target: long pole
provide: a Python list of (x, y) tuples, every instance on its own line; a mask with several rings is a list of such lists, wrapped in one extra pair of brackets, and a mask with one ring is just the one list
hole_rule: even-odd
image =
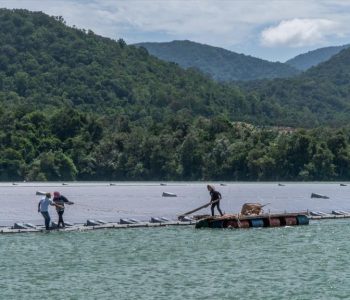
[(209, 206), (212, 204), (217, 203), (219, 200), (219, 199), (212, 202), (210, 202), (201, 206), (197, 208), (182, 214), (179, 216), (178, 217), (179, 220), (183, 218), (185, 216), (193, 213)]

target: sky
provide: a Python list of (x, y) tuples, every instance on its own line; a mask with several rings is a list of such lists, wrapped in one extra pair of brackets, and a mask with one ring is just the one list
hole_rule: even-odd
[(50, 15), (61, 16), (66, 20), (68, 26), (74, 25), (82, 29), (89, 29), (97, 34), (115, 39), (123, 38), (128, 44), (143, 42), (165, 42), (175, 40), (190, 40), (273, 61), (284, 61), (299, 54), (322, 47), (346, 44), (350, 43), (350, 0), (74, 0), (0, 0), (0, 7), (7, 8), (23, 8), (33, 11), (42, 11)]

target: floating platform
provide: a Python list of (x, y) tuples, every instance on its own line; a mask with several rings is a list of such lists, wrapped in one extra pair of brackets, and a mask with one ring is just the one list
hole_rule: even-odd
[(314, 220), (322, 220), (333, 219), (337, 219), (350, 218), (350, 214), (349, 212), (341, 211), (334, 211), (334, 210), (330, 213), (318, 212), (310, 211), (308, 215), (309, 219)]
[(199, 220), (196, 224), (196, 228), (236, 228), (277, 227), (288, 226), (305, 225), (309, 225), (309, 218), (307, 214), (303, 213), (284, 213), (282, 214), (273, 214), (253, 215), (249, 216), (237, 215), (225, 215), (221, 217), (209, 217)]
[[(24, 233), (45, 232), (59, 231), (61, 232), (84, 231), (103, 229), (115, 229), (136, 228), (151, 227), (149, 228), (157, 227), (174, 226), (178, 226), (195, 225), (196, 221), (163, 221), (155, 223), (148, 222), (128, 223), (130, 224), (118, 223), (108, 223), (100, 221), (88, 220), (87, 224), (74, 224), (71, 226), (67, 226), (64, 228), (51, 227), (53, 228), (47, 231), (44, 226), (38, 226), (32, 225), (32, 227), (25, 226), (25, 224), (21, 223), (15, 223), (16, 225), (12, 227), (0, 227), (0, 234)], [(91, 225), (95, 223), (97, 225)]]

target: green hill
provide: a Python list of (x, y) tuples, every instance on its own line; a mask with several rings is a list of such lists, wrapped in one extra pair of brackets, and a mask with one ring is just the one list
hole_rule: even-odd
[[(116, 41), (98, 36), (90, 31), (67, 27), (61, 17), (50, 17), (40, 12), (0, 9), (0, 180), (193, 180), (307, 180), (350, 179), (349, 130), (298, 130), (275, 127), (270, 125), (314, 126), (318, 124), (347, 124), (349, 115), (346, 104), (348, 75), (345, 66), (333, 70), (335, 78), (328, 80), (326, 69), (320, 73), (322, 78), (313, 79), (318, 74), (308, 73), (310, 77), (254, 83), (250, 91), (244, 92), (236, 86), (218, 83), (194, 70), (185, 70), (173, 63), (164, 62), (149, 54), (145, 49), (126, 45), (123, 40)], [(323, 79), (325, 99), (311, 99), (307, 105), (320, 104), (327, 106), (326, 117), (322, 110), (301, 109), (303, 84), (311, 85)], [(336, 85), (341, 86), (342, 106), (330, 105), (327, 101), (336, 91)], [(277, 98), (272, 89), (286, 94)], [(348, 62), (339, 57), (339, 64)], [(317, 86), (313, 86), (312, 93), (317, 93)], [(283, 89), (283, 84), (294, 88)]]
[(301, 54), (285, 62), (287, 64), (299, 70), (304, 71), (325, 61), (326, 61), (341, 51), (350, 47), (350, 45), (345, 45), (341, 46), (336, 46), (320, 48), (303, 54)]
[[(246, 85), (248, 91), (254, 91), (259, 97), (262, 100), (276, 103), (282, 107), (287, 108), (293, 107), (293, 111), (299, 111), (299, 116), (306, 115), (310, 117), (303, 120), (305, 126), (312, 126), (326, 124), (334, 126), (341, 126), (347, 123), (349, 119), (350, 107), (350, 49), (348, 48), (337, 54), (327, 61), (309, 69), (308, 71), (294, 78), (288, 79), (281, 79), (270, 81), (253, 82)], [(298, 118), (289, 118), (291, 126)], [(296, 121), (295, 125), (300, 123)]]
[(252, 80), (268, 78), (288, 77), (293, 76), (299, 73), (295, 68), (278, 62), (271, 62), (242, 54), (237, 53), (220, 48), (184, 40), (186, 41), (175, 41), (164, 43), (140, 43), (135, 45), (141, 46), (147, 49), (149, 53), (163, 60), (176, 63), (185, 68), (197, 68), (214, 79), (220, 81), (229, 81)]

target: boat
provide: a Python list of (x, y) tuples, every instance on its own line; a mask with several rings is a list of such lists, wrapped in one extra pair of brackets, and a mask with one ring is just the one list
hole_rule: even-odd
[(309, 219), (305, 212), (300, 213), (292, 213), (270, 214), (257, 215), (245, 216), (239, 214), (225, 215), (220, 217), (216, 216), (212, 217), (212, 216), (199, 220), (196, 224), (195, 228), (246, 228), (269, 227), (294, 226), (299, 225), (309, 225)]
[(177, 195), (173, 193), (165, 192), (163, 192), (162, 195), (162, 197), (177, 197)]
[(285, 184), (279, 183), (278, 182), (278, 186), (285, 186)]
[(345, 184), (341, 183), (340, 186), (347, 186), (347, 184)]
[(315, 193), (312, 193), (311, 196), (311, 198), (316, 198), (329, 199), (329, 197), (328, 196)]
[(167, 184), (165, 183), (160, 183), (161, 186), (167, 186)]

